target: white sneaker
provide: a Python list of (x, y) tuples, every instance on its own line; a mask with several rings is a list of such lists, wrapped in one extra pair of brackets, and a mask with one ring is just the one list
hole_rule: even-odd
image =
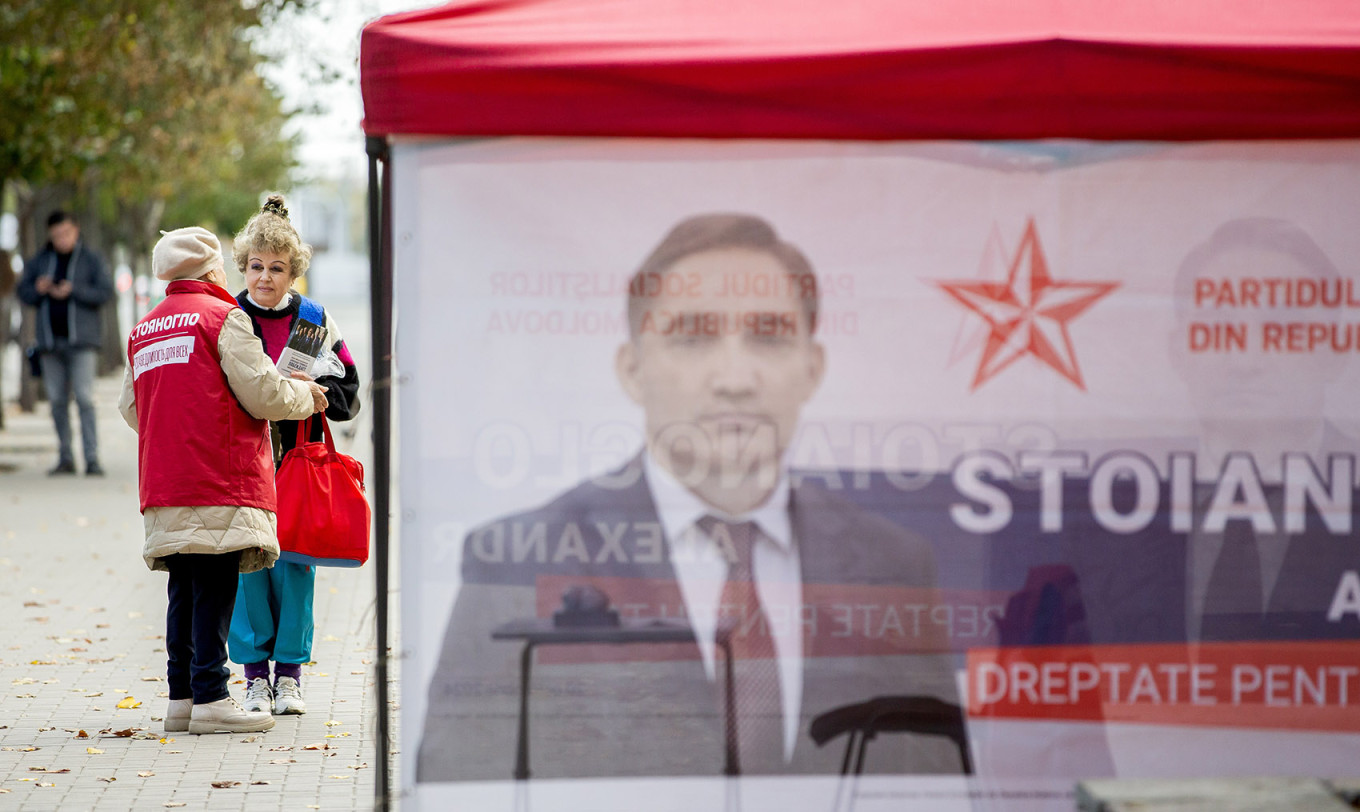
[(164, 729), (166, 733), (183, 732), (188, 731), (192, 707), (192, 699), (170, 700), (164, 720)]
[(231, 697), (210, 703), (193, 705), (187, 732), (194, 734), (261, 732), (271, 729), (276, 723), (269, 713), (250, 712), (246, 711)]
[(267, 677), (258, 677), (250, 681), (246, 690), (243, 705), (243, 709), (248, 712), (257, 712), (270, 713), (273, 702), (273, 692)]
[(303, 714), (307, 711), (299, 682), (293, 678), (284, 676), (277, 678), (275, 689), (274, 713), (279, 715), (288, 714)]

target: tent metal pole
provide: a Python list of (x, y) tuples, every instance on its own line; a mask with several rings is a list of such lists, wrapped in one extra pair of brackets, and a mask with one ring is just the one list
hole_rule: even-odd
[(391, 244), (391, 169), (386, 138), (369, 136), (365, 141), (369, 162), (368, 193), (368, 230), (369, 234), (373, 433), (373, 501), (377, 656), (376, 660), (377, 718), (377, 767), (374, 808), (380, 812), (392, 809), (391, 766), (391, 724), (389, 712), (389, 643), (388, 626), (390, 509), (391, 363), (393, 298)]

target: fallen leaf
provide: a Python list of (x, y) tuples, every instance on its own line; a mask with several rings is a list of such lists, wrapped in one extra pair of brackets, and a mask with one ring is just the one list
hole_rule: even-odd
[(57, 786), (53, 783), (47, 782), (38, 782), (35, 786), (42, 787), (53, 787)]
[(69, 768), (54, 768), (39, 766), (31, 766), (28, 770), (35, 772), (40, 772), (52, 774), (61, 774), (70, 772)]
[(301, 749), (310, 751), (317, 750), (324, 750), (329, 749), (328, 744), (322, 743), (315, 743), (306, 745)]
[(251, 743), (255, 742), (259, 740), (259, 736), (249, 736), (239, 741), (242, 743)]
[(174, 808), (183, 807), (186, 805), (184, 802), (168, 801), (163, 804), (166, 808)]
[(121, 709), (130, 709), (139, 707), (142, 703), (131, 696), (128, 696), (117, 703), (117, 707)]
[(14, 697), (22, 699), (32, 698), (36, 698), (36, 696), (32, 694), (16, 694)]
[(27, 608), (32, 607), (40, 607), (44, 605), (41, 602), (33, 601), (25, 601), (23, 606)]
[(164, 737), (158, 740), (162, 744), (167, 744), (176, 740), (173, 738), (168, 737)]
[(353, 776), (347, 775), (330, 775), (327, 777), (331, 779), (344, 780), (348, 780), (353, 778)]
[(251, 781), (251, 786), (267, 785), (271, 782), (262, 780)]
[(75, 734), (74, 738), (80, 739), (89, 738), (89, 734), (85, 730), (81, 729)]
[(35, 678), (27, 677), (13, 679), (11, 684), (18, 685), (34, 684), (38, 682)]
[(344, 723), (334, 719), (332, 719), (325, 722), (325, 726), (330, 727), (338, 726)]
[(146, 778), (154, 776), (156, 774), (152, 771), (139, 771), (137, 774), (138, 777)]
[(104, 750), (98, 748), (92, 747), (87, 747), (86, 752), (89, 754), (103, 754)]
[(103, 695), (102, 692), (95, 692), (86, 694), (85, 695), (86, 698), (95, 698)]
[(34, 660), (29, 662), (32, 665), (44, 666), (51, 665), (57, 665), (56, 661), (38, 660)]
[(113, 783), (117, 780), (116, 777), (110, 776), (108, 777), (98, 777), (97, 780), (109, 783)]
[(269, 748), (270, 751), (278, 752), (283, 751), (288, 751), (292, 750), (292, 745), (282, 745)]
[(144, 730), (141, 728), (128, 728), (126, 729), (112, 732), (110, 735), (114, 737), (126, 738), (134, 736), (139, 731)]
[(165, 677), (157, 676), (143, 676), (140, 681), (153, 682), (161, 682), (165, 681)]
[(230, 788), (240, 786), (241, 782), (237, 781), (215, 781), (210, 783), (213, 788)]
[(357, 765), (348, 765), (350, 769), (358, 770), (361, 769), (366, 769), (369, 765), (366, 763), (361, 763)]
[(296, 763), (296, 760), (291, 758), (278, 758), (269, 761), (268, 763), (271, 764), (278, 765)]

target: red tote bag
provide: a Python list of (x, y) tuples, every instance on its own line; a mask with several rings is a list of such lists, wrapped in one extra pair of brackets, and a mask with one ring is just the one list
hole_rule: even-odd
[(329, 425), (324, 416), (320, 417), (325, 442), (305, 442), (310, 426), (310, 419), (299, 422), (296, 447), (286, 453), (276, 474), (278, 537), (281, 549), (280, 560), (311, 566), (359, 567), (368, 559), (371, 510), (364, 494), (364, 474), (361, 462), (336, 450)]

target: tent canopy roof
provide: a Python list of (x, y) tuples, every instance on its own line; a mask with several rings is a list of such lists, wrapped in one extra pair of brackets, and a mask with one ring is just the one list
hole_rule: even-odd
[(552, 135), (873, 139), (1018, 139), (1022, 138), (1171, 139), (1360, 137), (1360, 4), (1352, 0), (833, 0), (821, 3), (757, 0), (465, 0), (429, 10), (387, 16), (365, 26), (360, 49), (366, 132), (372, 135)]

